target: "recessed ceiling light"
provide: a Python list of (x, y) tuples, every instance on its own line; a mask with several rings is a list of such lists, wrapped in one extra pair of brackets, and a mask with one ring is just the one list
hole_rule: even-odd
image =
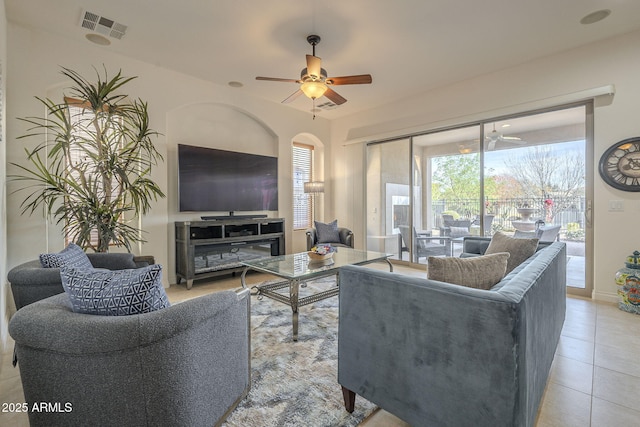
[(227, 84), (231, 87), (238, 88), (243, 87), (243, 83), (242, 83), (238, 81), (231, 81)]
[(580, 21), (580, 23), (586, 25), (595, 23), (600, 21), (604, 19), (610, 15), (611, 14), (611, 10), (607, 9), (603, 9), (591, 13), (583, 17)]
[(104, 46), (107, 46), (111, 44), (110, 40), (109, 40), (105, 37), (99, 34), (91, 33), (89, 33), (85, 35), (86, 39), (93, 43)]
[(504, 124), (500, 127), (504, 128), (507, 128), (511, 126), (510, 124), (506, 123), (507, 124)]

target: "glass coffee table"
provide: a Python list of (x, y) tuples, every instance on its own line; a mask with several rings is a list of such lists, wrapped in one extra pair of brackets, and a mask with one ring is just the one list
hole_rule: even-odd
[[(316, 262), (311, 261), (306, 252), (264, 258), (256, 260), (249, 260), (240, 263), (245, 266), (241, 276), (242, 287), (247, 288), (246, 275), (249, 270), (253, 270), (274, 275), (286, 280), (279, 282), (253, 286), (257, 291), (257, 295), (264, 296), (288, 305), (292, 308), (293, 334), (293, 340), (298, 341), (298, 312), (300, 307), (337, 295), (339, 291), (337, 284), (326, 290), (299, 299), (299, 288), (304, 282), (314, 279), (333, 275), (337, 275), (339, 267), (347, 265), (363, 265), (376, 262), (386, 262), (391, 272), (393, 271), (393, 266), (389, 260), (390, 254), (368, 251), (364, 251), (340, 247), (334, 254), (331, 260)], [(276, 291), (288, 287), (288, 294)]]

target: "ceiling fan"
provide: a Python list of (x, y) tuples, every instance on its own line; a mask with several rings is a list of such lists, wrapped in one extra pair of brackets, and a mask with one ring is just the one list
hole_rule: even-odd
[(496, 142), (507, 142), (515, 144), (522, 145), (526, 143), (520, 137), (509, 136), (505, 136), (497, 131), (495, 127), (495, 121), (493, 124), (493, 129), (486, 137), (487, 151), (491, 151), (495, 149)]
[(299, 89), (288, 97), (283, 100), (282, 103), (288, 103), (299, 97), (302, 93), (313, 100), (322, 96), (326, 97), (338, 106), (348, 101), (328, 86), (335, 85), (364, 84), (372, 84), (372, 78), (370, 74), (335, 77), (328, 77), (326, 70), (321, 67), (321, 58), (315, 56), (315, 46), (320, 42), (321, 38), (316, 35), (309, 35), (307, 38), (308, 43), (312, 45), (312, 55), (306, 55), (306, 68), (302, 68), (300, 79), (293, 79), (262, 77), (258, 76), (255, 80), (260, 80), (284, 82), (291, 82), (300, 84)]

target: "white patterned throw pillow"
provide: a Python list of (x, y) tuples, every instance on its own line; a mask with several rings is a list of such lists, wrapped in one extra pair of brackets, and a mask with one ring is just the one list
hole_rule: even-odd
[(162, 271), (162, 265), (155, 264), (143, 268), (122, 270), (86, 270), (74, 268), (61, 268), (62, 285), (70, 300), (74, 312), (99, 315), (115, 316), (130, 315), (152, 312), (170, 306), (167, 295), (161, 283)]
[(69, 245), (59, 253), (44, 254), (40, 254), (39, 259), (43, 268), (61, 268), (65, 267), (69, 268), (92, 269), (93, 266), (83, 249), (73, 243), (69, 243)]

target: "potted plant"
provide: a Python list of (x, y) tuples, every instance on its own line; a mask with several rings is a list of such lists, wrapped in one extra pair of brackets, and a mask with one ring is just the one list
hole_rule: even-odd
[(67, 237), (83, 248), (106, 253), (110, 245), (123, 246), (130, 251), (132, 243), (144, 241), (135, 221), (139, 216), (149, 212), (151, 201), (166, 197), (157, 184), (150, 179), (152, 168), (163, 158), (153, 145), (152, 139), (159, 134), (150, 128), (147, 104), (139, 99), (130, 99), (122, 92), (124, 85), (136, 77), (123, 77), (120, 71), (110, 79), (105, 68), (103, 77), (96, 69), (97, 82), (92, 83), (73, 70), (62, 68), (62, 74), (73, 82), (68, 95), (60, 103), (36, 97), (45, 109), (45, 117), (29, 117), (19, 119), (30, 124), (29, 131), (19, 138), (39, 137), (45, 140), (32, 149), (25, 149), (29, 166), (12, 163), (21, 170), (13, 179), (28, 183), (20, 191), (31, 191), (21, 204), (22, 212), (32, 214), (37, 208), (44, 208), (45, 215), (55, 218)]

